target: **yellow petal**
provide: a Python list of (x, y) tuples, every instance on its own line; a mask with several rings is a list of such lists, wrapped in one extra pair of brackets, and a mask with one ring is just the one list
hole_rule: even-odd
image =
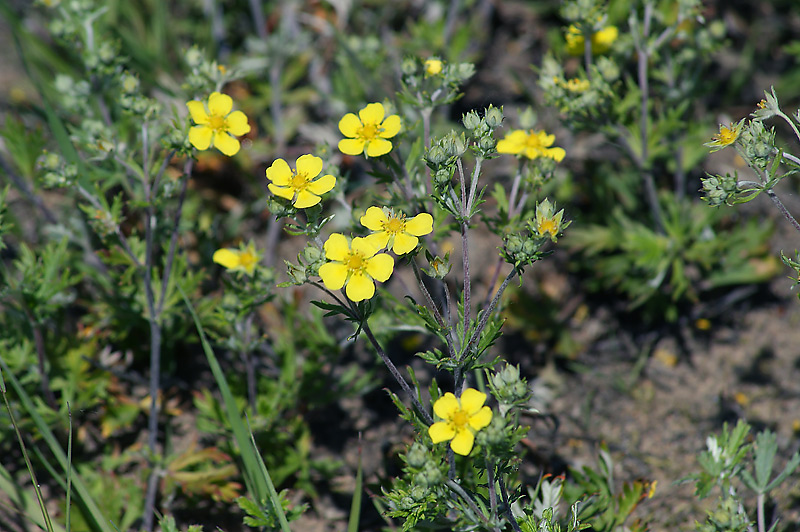
[(357, 155), (361, 154), (364, 150), (365, 141), (362, 139), (344, 139), (339, 141), (338, 146), (339, 150), (343, 153), (347, 155)]
[(236, 136), (240, 136), (249, 133), (251, 129), (246, 115), (241, 111), (235, 111), (226, 118), (226, 128), (229, 133)]
[(340, 290), (344, 285), (347, 277), (348, 269), (344, 264), (336, 262), (328, 262), (319, 267), (319, 275), (322, 279), (325, 286), (330, 290)]
[(272, 164), (266, 171), (266, 178), (279, 186), (290, 186), (293, 175), (292, 171), (284, 159), (278, 158)]
[(366, 258), (371, 257), (377, 253), (378, 249), (373, 245), (365, 238), (361, 237), (357, 237), (352, 240), (351, 245), (351, 249), (360, 253)]
[(323, 165), (322, 159), (311, 154), (307, 154), (299, 157), (296, 161), (296, 170), (298, 174), (305, 174), (309, 180), (317, 176), (321, 172)]
[(296, 199), (293, 205), (297, 208), (307, 208), (317, 204), (322, 200), (318, 195), (312, 193), (307, 190), (301, 190), (298, 194)]
[(392, 145), (390, 141), (383, 139), (379, 138), (375, 138), (367, 143), (366, 150), (367, 156), (372, 157), (377, 157), (388, 153), (392, 150)]
[(218, 132), (213, 139), (213, 145), (223, 153), (228, 156), (234, 156), (240, 149), (240, 144), (238, 140), (226, 133)]
[(377, 126), (383, 121), (385, 112), (382, 103), (371, 103), (359, 111), (359, 117), (362, 123), (365, 125), (371, 124)]
[(375, 289), (374, 282), (369, 277), (359, 272), (357, 272), (352, 274), (345, 289), (345, 292), (348, 298), (355, 302), (358, 302), (366, 299), (370, 299), (375, 293)]
[(561, 162), (564, 158), (566, 153), (564, 149), (559, 147), (554, 148), (550, 148), (545, 151), (545, 156), (553, 159), (557, 162)]
[(363, 226), (372, 231), (382, 231), (385, 223), (389, 220), (381, 207), (372, 206), (367, 209), (365, 214), (360, 218), (360, 222)]
[(456, 431), (456, 436), (450, 441), (450, 446), (457, 455), (468, 456), (472, 449), (474, 444), (474, 436), (470, 430), (465, 428), (461, 428)]
[(382, 253), (370, 258), (367, 262), (366, 271), (371, 277), (381, 282), (385, 282), (391, 275), (393, 271), (394, 261), (389, 255)]
[(469, 417), (469, 425), (475, 430), (480, 430), (485, 427), (491, 422), (493, 415), (492, 410), (488, 406), (484, 406), (475, 414)]
[(333, 175), (327, 174), (315, 180), (308, 184), (307, 189), (311, 193), (319, 195), (326, 193), (333, 189), (336, 183), (336, 179)]
[(225, 94), (214, 92), (209, 96), (208, 105), (210, 115), (222, 117), (226, 116), (231, 111), (233, 104), (231, 97)]
[(214, 252), (212, 259), (212, 261), (230, 270), (239, 266), (240, 264), (240, 259), (239, 254), (237, 251), (230, 249), (220, 249)]
[(449, 420), (460, 408), (458, 400), (453, 393), (447, 392), (434, 403), (433, 409), (435, 414), (442, 419)]
[(539, 131), (537, 134), (538, 140), (540, 144), (543, 148), (551, 146), (555, 140), (555, 135), (551, 134), (548, 134), (543, 131)]
[(203, 103), (199, 101), (191, 101), (186, 104), (191, 116), (192, 120), (197, 124), (203, 125), (208, 123), (208, 115), (206, 111), (205, 107)]
[(410, 235), (419, 236), (427, 235), (433, 231), (433, 219), (431, 215), (427, 213), (421, 213), (406, 221), (405, 231)]
[(343, 116), (338, 125), (341, 133), (347, 137), (356, 137), (360, 128), (362, 127), (362, 123), (354, 113), (348, 113)]
[(385, 232), (378, 232), (364, 237), (368, 242), (378, 250), (384, 249), (387, 245), (390, 238), (389, 234)]
[(439, 443), (443, 441), (450, 440), (455, 436), (455, 431), (449, 423), (443, 422), (438, 422), (431, 425), (428, 429), (428, 433), (434, 444)]
[(201, 125), (193, 126), (189, 131), (188, 137), (190, 144), (199, 150), (205, 150), (209, 148), (213, 134), (213, 130), (207, 126)]
[(385, 119), (381, 125), (383, 131), (379, 133), (379, 136), (385, 138), (391, 138), (398, 134), (401, 128), (401, 118), (397, 115), (390, 115)]
[(286, 187), (281, 187), (270, 183), (267, 188), (275, 195), (291, 201), (294, 197), (294, 190), (290, 188)]
[(486, 398), (486, 394), (472, 388), (467, 388), (462, 394), (460, 400), (461, 407), (466, 413), (471, 415), (477, 413), (485, 403)]
[(323, 245), (326, 256), (329, 260), (340, 261), (344, 261), (348, 256), (350, 252), (350, 247), (346, 237), (340, 233), (332, 233)]
[(398, 255), (402, 255), (412, 251), (417, 246), (419, 239), (415, 236), (403, 233), (395, 234), (393, 245), (392, 243), (392, 251)]

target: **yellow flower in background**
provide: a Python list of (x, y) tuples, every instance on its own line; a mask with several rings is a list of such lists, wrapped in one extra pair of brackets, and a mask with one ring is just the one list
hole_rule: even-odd
[(433, 217), (427, 213), (421, 213), (408, 220), (403, 213), (396, 213), (388, 208), (368, 207), (366, 214), (359, 219), (362, 225), (374, 232), (365, 239), (379, 249), (390, 247), (395, 254), (402, 255), (411, 251), (417, 246), (420, 236), (427, 235), (433, 231)]
[(321, 158), (307, 154), (299, 157), (295, 162), (296, 170), (292, 170), (286, 161), (280, 158), (274, 161), (266, 171), (266, 178), (272, 182), (267, 187), (273, 194), (291, 201), (296, 208), (306, 208), (318, 204), (321, 200), (320, 196), (332, 190), (336, 183), (336, 179), (333, 175), (327, 174), (321, 177), (317, 178), (323, 167), (323, 162)]
[(584, 92), (590, 88), (590, 82), (587, 80), (582, 80), (577, 78), (573, 78), (565, 82), (564, 87), (571, 92), (579, 93)]
[(369, 157), (377, 157), (389, 153), (392, 148), (392, 143), (388, 139), (398, 134), (401, 128), (401, 121), (399, 115), (391, 115), (385, 118), (385, 111), (382, 103), (371, 103), (359, 111), (358, 116), (352, 113), (346, 113), (339, 122), (339, 129), (344, 136), (349, 138), (339, 141), (338, 146), (340, 151), (348, 155), (358, 155), (363, 152)]
[(195, 124), (189, 131), (189, 141), (197, 150), (205, 150), (213, 146), (227, 156), (234, 156), (240, 149), (240, 143), (235, 137), (248, 133), (250, 129), (246, 115), (241, 111), (232, 111), (233, 102), (230, 96), (214, 91), (208, 98), (207, 107), (203, 102), (195, 100), (186, 103), (187, 107)]
[(433, 408), (436, 415), (444, 421), (433, 423), (427, 430), (434, 444), (450, 440), (450, 446), (456, 454), (467, 456), (471, 451), (474, 444), (474, 433), (486, 427), (491, 421), (493, 413), (489, 407), (484, 405), (486, 398), (486, 394), (468, 387), (462, 394), (460, 399), (450, 392), (439, 398), (434, 404)]
[(443, 69), (443, 62), (440, 60), (431, 58), (425, 61), (424, 64), (425, 71), (427, 75), (431, 76), (439, 74)]
[(324, 250), (327, 258), (331, 261), (324, 264), (319, 268), (319, 275), (328, 290), (338, 290), (344, 287), (347, 297), (353, 301), (358, 302), (373, 297), (375, 290), (374, 280), (384, 282), (393, 274), (394, 260), (387, 254), (376, 254), (380, 250), (363, 238), (354, 238), (349, 242), (345, 236), (339, 233), (332, 233), (324, 244)]
[(497, 152), (506, 154), (522, 155), (532, 160), (541, 157), (545, 157), (553, 159), (557, 162), (563, 161), (566, 153), (564, 149), (559, 147), (551, 147), (555, 140), (555, 136), (542, 131), (526, 130), (514, 130), (507, 134), (504, 139), (500, 140), (497, 145)]
[(248, 275), (252, 276), (256, 267), (262, 256), (257, 252), (253, 243), (249, 242), (246, 247), (241, 243), (239, 249), (225, 248), (215, 251), (212, 258), (213, 262), (222, 265), (229, 272), (244, 272)]
[[(618, 36), (618, 29), (614, 26), (608, 26), (598, 31), (593, 33), (591, 37), (591, 49), (593, 54), (598, 55), (608, 52)], [(570, 55), (579, 56), (583, 56), (585, 41), (584, 36), (579, 28), (574, 24), (569, 26), (565, 37), (566, 41), (566, 50)]]
[(718, 151), (734, 143), (739, 137), (744, 124), (744, 118), (736, 124), (731, 123), (729, 126), (721, 125), (719, 127), (719, 133), (712, 137), (712, 141), (704, 144), (704, 146), (712, 148), (711, 152)]

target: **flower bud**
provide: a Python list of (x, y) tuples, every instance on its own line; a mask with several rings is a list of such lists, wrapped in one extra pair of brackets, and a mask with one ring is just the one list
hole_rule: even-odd
[(428, 164), (435, 167), (440, 165), (444, 163), (448, 158), (446, 152), (442, 147), (438, 145), (433, 145), (427, 152), (425, 158)]
[(466, 129), (470, 130), (474, 130), (478, 129), (483, 125), (480, 117), (477, 112), (473, 110), (463, 115), (462, 122)]
[(414, 442), (408, 451), (405, 456), (407, 462), (409, 466), (419, 469), (423, 468), (428, 460), (428, 451), (424, 446), (416, 442)]
[(486, 109), (485, 116), (485, 122), (490, 128), (494, 128), (498, 127), (502, 124), (503, 118), (503, 113), (502, 108), (497, 108), (491, 105)]

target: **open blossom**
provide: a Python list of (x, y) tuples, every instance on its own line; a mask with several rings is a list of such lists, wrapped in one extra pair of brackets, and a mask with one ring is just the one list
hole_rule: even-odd
[(492, 417), (492, 411), (488, 406), (484, 406), (486, 394), (468, 387), (462, 394), (460, 399), (450, 392), (446, 393), (435, 402), (433, 408), (436, 415), (443, 420), (430, 425), (428, 432), (434, 444), (450, 440), (450, 446), (456, 454), (467, 456), (471, 451), (474, 444), (474, 433), (490, 424)]
[(389, 153), (392, 148), (392, 143), (388, 139), (398, 134), (401, 128), (401, 121), (399, 115), (391, 115), (385, 118), (385, 111), (382, 103), (371, 103), (359, 111), (358, 116), (352, 113), (346, 113), (339, 122), (339, 129), (344, 136), (349, 137), (340, 141), (338, 145), (340, 151), (348, 155), (358, 155), (364, 152), (369, 157), (377, 157)]
[(272, 165), (266, 170), (266, 176), (271, 182), (267, 187), (273, 194), (291, 201), (296, 208), (306, 208), (315, 205), (321, 201), (321, 195), (331, 190), (335, 185), (336, 179), (333, 175), (327, 174), (321, 177), (317, 178), (323, 167), (323, 162), (321, 158), (307, 154), (299, 157), (296, 161), (296, 171), (292, 170), (286, 161), (280, 158), (274, 161)]
[[(611, 47), (618, 37), (618, 29), (614, 26), (608, 26), (593, 33), (591, 37), (591, 52), (596, 55), (606, 53)], [(579, 28), (574, 24), (569, 26), (565, 37), (566, 41), (566, 50), (570, 55), (581, 56), (584, 54), (585, 41), (584, 36)]]
[(500, 140), (497, 145), (497, 151), (501, 153), (518, 155), (522, 155), (532, 160), (541, 157), (547, 157), (559, 162), (564, 158), (566, 153), (564, 149), (559, 147), (551, 147), (555, 140), (555, 136), (542, 131), (526, 130), (514, 130), (507, 134), (504, 139)]
[(368, 208), (364, 216), (360, 218), (361, 224), (374, 232), (365, 238), (379, 249), (389, 246), (395, 254), (400, 255), (410, 252), (418, 245), (419, 237), (433, 232), (433, 217), (427, 213), (421, 213), (407, 220), (405, 214), (388, 209), (373, 206)]
[(209, 97), (207, 104), (196, 100), (187, 102), (187, 107), (195, 124), (189, 131), (189, 141), (197, 150), (205, 150), (213, 146), (227, 156), (234, 156), (240, 150), (240, 143), (235, 137), (248, 133), (250, 129), (246, 115), (241, 111), (232, 111), (233, 102), (230, 96), (214, 91)]
[(342, 234), (333, 232), (324, 244), (325, 257), (331, 261), (324, 264), (319, 268), (319, 275), (328, 290), (338, 290), (345, 286), (345, 292), (348, 298), (355, 302), (371, 298), (375, 292), (374, 280), (385, 282), (393, 273), (394, 261), (389, 255), (383, 253), (377, 254), (380, 250), (363, 238), (353, 238), (351, 242)]
[(712, 137), (712, 141), (703, 145), (712, 148), (712, 152), (720, 150), (734, 143), (739, 137), (744, 124), (744, 118), (735, 124), (732, 123), (728, 126), (720, 125), (718, 134)]
[(425, 71), (427, 75), (431, 76), (439, 74), (443, 69), (443, 62), (438, 59), (431, 58), (425, 61), (424, 64)]
[(226, 248), (216, 250), (212, 258), (213, 262), (221, 265), (226, 268), (228, 272), (244, 272), (248, 275), (253, 276), (255, 268), (261, 257), (256, 250), (254, 244), (251, 242), (245, 247), (242, 243), (238, 249)]

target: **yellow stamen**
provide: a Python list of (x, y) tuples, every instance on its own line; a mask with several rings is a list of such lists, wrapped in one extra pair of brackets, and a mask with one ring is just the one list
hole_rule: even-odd
[(209, 127), (215, 130), (219, 131), (225, 129), (225, 118), (217, 115), (213, 115), (209, 117)]

